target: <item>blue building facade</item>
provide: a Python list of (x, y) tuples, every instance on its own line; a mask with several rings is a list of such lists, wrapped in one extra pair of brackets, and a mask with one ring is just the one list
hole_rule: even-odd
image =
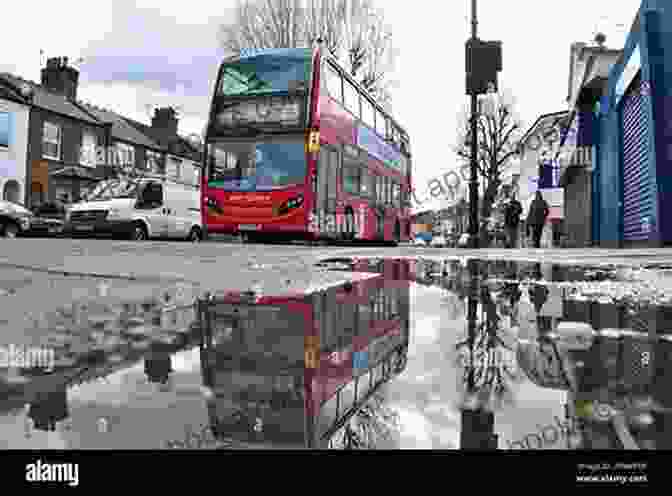
[(599, 107), (599, 113), (596, 120), (598, 141), (593, 179), (593, 234), (602, 247), (657, 246), (672, 245), (672, 5), (669, 0), (643, 0), (626, 41), (622, 56), (611, 70)]

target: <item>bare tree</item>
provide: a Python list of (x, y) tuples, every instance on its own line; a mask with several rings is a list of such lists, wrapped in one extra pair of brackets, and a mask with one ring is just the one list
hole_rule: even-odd
[(459, 384), (463, 403), (472, 407), (484, 408), (488, 410), (497, 410), (506, 404), (514, 401), (514, 385), (522, 381), (523, 375), (513, 362), (515, 351), (506, 341), (503, 337), (504, 330), (489, 288), (483, 286), (480, 290), (480, 300), (485, 317), (475, 324), (475, 332), (456, 345), (458, 367), (462, 369), (463, 375)]
[[(478, 144), (478, 173), (481, 180), (482, 193), (481, 218), (489, 218), (492, 212), (492, 206), (497, 196), (501, 183), (502, 174), (516, 154), (519, 139), (522, 133), (521, 122), (514, 110), (515, 102), (511, 95), (494, 95), (497, 102), (492, 108), (477, 114)], [(468, 166), (471, 156), (471, 131), (470, 110), (466, 105), (458, 124), (457, 143), (455, 150), (458, 156), (465, 161), (463, 166)], [(485, 98), (482, 103), (486, 102)]]
[(349, 73), (368, 91), (389, 109), (391, 101), (389, 76), (394, 67), (394, 53), (391, 30), (385, 22), (382, 10), (374, 6), (372, 0), (239, 0), (231, 21), (220, 28), (221, 43), (227, 51), (238, 53), (241, 49), (282, 48), (307, 47), (320, 38), (332, 56), (340, 61)]
[(338, 449), (353, 450), (383, 448), (394, 442), (399, 431), (400, 426), (398, 413), (387, 405), (384, 393), (380, 390), (373, 393), (369, 399), (334, 436), (331, 441), (333, 447)]

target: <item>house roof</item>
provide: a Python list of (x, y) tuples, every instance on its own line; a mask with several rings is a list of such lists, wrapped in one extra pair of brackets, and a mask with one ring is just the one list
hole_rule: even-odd
[(162, 132), (146, 124), (128, 118), (124, 118), (127, 123), (148, 136), (152, 137), (152, 139), (161, 144), (170, 154), (198, 162), (201, 160), (201, 151), (194, 147), (189, 140), (177, 134), (172, 136), (168, 140)]
[(519, 142), (525, 143), (527, 140), (542, 123), (549, 120), (560, 120), (565, 118), (569, 115), (569, 111), (560, 111), (541, 115), (525, 133)]
[(8, 84), (2, 79), (0, 77), (0, 99), (10, 100), (19, 103), (28, 104), (28, 101), (12, 86)]
[(101, 126), (103, 123), (80, 108), (76, 103), (69, 100), (64, 96), (49, 91), (42, 86), (36, 83), (8, 73), (0, 73), (0, 79), (17, 89), (27, 83), (33, 90), (33, 95), (32, 104), (41, 109), (49, 111), (91, 124)]
[(128, 123), (124, 117), (110, 110), (101, 108), (85, 102), (78, 102), (80, 106), (99, 120), (106, 123), (111, 124), (111, 133), (113, 138), (118, 140), (156, 150), (162, 150), (163, 148), (160, 144)]

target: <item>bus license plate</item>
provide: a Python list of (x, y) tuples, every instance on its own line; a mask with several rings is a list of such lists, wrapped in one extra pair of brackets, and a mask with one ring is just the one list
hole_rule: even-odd
[(74, 226), (73, 226), (75, 230), (80, 231), (93, 231), (94, 227), (93, 225), (76, 225)]
[(241, 224), (243, 225), (239, 225), (239, 231), (255, 231), (259, 230), (259, 226), (257, 225), (245, 224)]

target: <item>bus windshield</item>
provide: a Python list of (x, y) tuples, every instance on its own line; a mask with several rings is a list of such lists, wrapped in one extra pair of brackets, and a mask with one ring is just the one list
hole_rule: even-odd
[(307, 170), (307, 165), (305, 153), (305, 144), (303, 139), (271, 139), (262, 141), (232, 141), (211, 143), (208, 148), (208, 187), (219, 188), (231, 191), (266, 191), (304, 184)]
[(293, 49), (291, 50), (277, 50), (264, 52), (227, 64), (223, 67), (220, 84), (218, 90), (219, 95), (225, 97), (252, 96), (297, 92), (301, 92), (307, 90), (310, 78), (311, 62), (311, 51), (307, 49)]
[(91, 193), (86, 197), (87, 201), (96, 201), (123, 198), (137, 198), (138, 186), (137, 182), (128, 180), (111, 180), (99, 183)]

